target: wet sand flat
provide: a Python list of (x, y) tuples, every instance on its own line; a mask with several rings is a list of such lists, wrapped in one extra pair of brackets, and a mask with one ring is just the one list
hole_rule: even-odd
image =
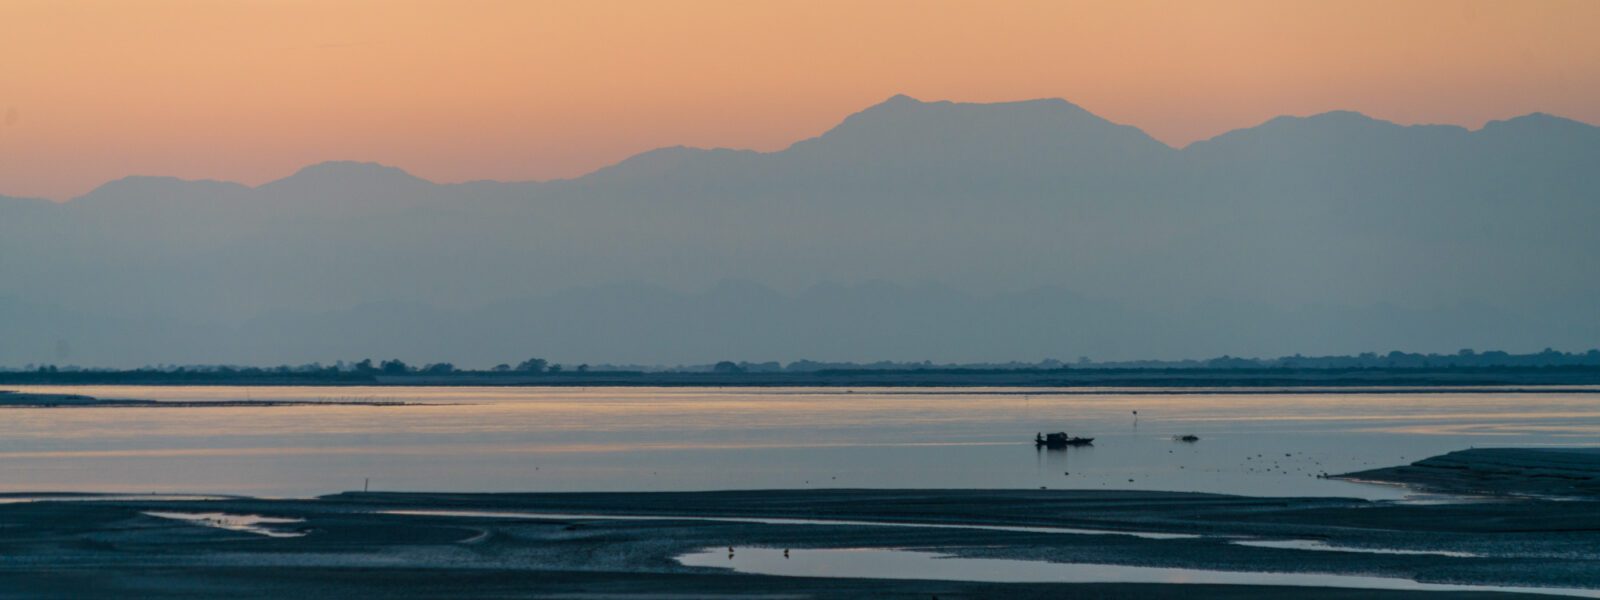
[[(677, 557), (727, 546), (805, 549), (873, 548), (918, 550), (960, 557), (1275, 573), (1315, 572), (1470, 585), (1600, 588), (1600, 502), (1533, 500), (1447, 504), (1411, 504), (1331, 498), (1258, 498), (1205, 494), (1124, 491), (972, 490), (788, 490), (675, 493), (424, 494), (420, 493), (349, 493), (304, 500), (109, 498), (103, 501), (22, 502), (0, 506), (0, 597), (273, 597), (716, 598), (1037, 598), (1071, 596), (1110, 598), (1427, 597), (1487, 597), (1478, 593), (1167, 583), (999, 583), (746, 575), (725, 568), (684, 566)], [(1043, 531), (904, 526), (916, 523), (1051, 527), (1187, 534), (1164, 538)], [(274, 536), (155, 516), (150, 512), (215, 514), (220, 524), (247, 517), (288, 535)], [(1246, 546), (1239, 539), (1313, 540), (1336, 547), (1436, 551), (1401, 554)], [(583, 516), (445, 516), (392, 511), (584, 512)], [(847, 525), (710, 521), (695, 516), (849, 520)], [(679, 516), (683, 519), (607, 519), (607, 515)]]

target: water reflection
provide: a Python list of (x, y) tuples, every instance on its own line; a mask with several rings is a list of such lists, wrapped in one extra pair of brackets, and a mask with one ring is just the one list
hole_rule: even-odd
[[(0, 490), (171, 491), (305, 496), (357, 488), (369, 477), (374, 489), (483, 491), (664, 490), (836, 487), (914, 487), (1180, 490), (1263, 495), (1326, 495), (1398, 498), (1405, 491), (1318, 479), (1318, 475), (1396, 464), (1470, 446), (1587, 443), (1600, 433), (1600, 394), (1568, 391), (1528, 394), (1426, 393), (1390, 394), (1114, 394), (1112, 390), (917, 389), (913, 390), (614, 388), (204, 387), (89, 386), (24, 388), (34, 392), (71, 392), (103, 397), (186, 401), (376, 399), (415, 403), (408, 406), (283, 406), (279, 407), (10, 409), (0, 421)], [(1096, 438), (1095, 446), (1035, 454), (1033, 432), (1064, 430)], [(1193, 433), (1205, 440), (1196, 444), (1175, 443), (1171, 436)]]
[(713, 548), (677, 557), (685, 566), (730, 568), (738, 572), (778, 576), (1052, 583), (1147, 583), (1261, 585), (1427, 591), (1492, 591), (1600, 598), (1600, 589), (1460, 585), (1427, 583), (1398, 578), (1310, 573), (1244, 572), (1099, 564), (1059, 563), (1002, 559), (953, 557), (936, 553), (893, 549), (815, 549), (793, 550), (741, 547), (728, 552)]
[(1359, 553), (1406, 555), (1431, 555), (1461, 558), (1476, 558), (1484, 555), (1469, 552), (1437, 550), (1411, 550), (1407, 549), (1336, 546), (1317, 540), (1233, 540), (1229, 543), (1246, 546), (1281, 549)]
[(305, 519), (272, 517), (249, 514), (235, 514), (216, 512), (172, 512), (150, 511), (142, 514), (163, 519), (177, 520), (201, 526), (248, 533), (274, 538), (284, 538), (303, 537), (306, 533), (299, 531), (288, 531), (279, 529), (274, 526), (303, 523)]

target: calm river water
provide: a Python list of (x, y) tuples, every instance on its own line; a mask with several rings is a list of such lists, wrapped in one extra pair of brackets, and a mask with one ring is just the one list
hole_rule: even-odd
[[(833, 487), (1125, 489), (1196, 491), (1265, 495), (1322, 495), (1399, 498), (1405, 491), (1323, 479), (1314, 476), (1399, 464), (1469, 446), (1588, 445), (1600, 442), (1600, 393), (1551, 390), (1535, 393), (1432, 393), (1124, 394), (1117, 390), (602, 388), (318, 387), (20, 387), (15, 390), (161, 400), (375, 400), (414, 403), (406, 406), (336, 406), (2, 409), (0, 423), (0, 491), (187, 492), (299, 497), (360, 489), (368, 477), (373, 490), (462, 491), (684, 490)], [(1037, 452), (1030, 441), (1036, 432), (1062, 431), (1096, 438), (1093, 447)], [(1174, 441), (1181, 434), (1199, 435), (1198, 443)]]

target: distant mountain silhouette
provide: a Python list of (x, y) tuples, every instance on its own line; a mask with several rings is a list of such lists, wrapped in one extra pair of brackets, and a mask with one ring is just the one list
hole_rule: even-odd
[(261, 194), (275, 198), (310, 203), (333, 205), (368, 202), (393, 208), (392, 203), (431, 197), (437, 186), (397, 168), (378, 164), (347, 161), (335, 161), (306, 166), (291, 176), (264, 184), (257, 189)]
[(849, 117), (826, 133), (775, 152), (672, 147), (644, 153), (584, 177), (550, 182), (435, 184), (383, 164), (326, 162), (258, 187), (157, 177), (121, 178), (66, 204), (0, 199), (0, 365), (47, 361), (123, 366), (152, 362), (307, 361), (374, 355), (465, 363), (536, 354), (578, 361), (702, 362), (728, 358), (988, 361), (1088, 355), (1101, 359), (1408, 350), (1588, 348), (1600, 338), (1600, 278), (1592, 266), (1600, 257), (1600, 128), (1540, 113), (1491, 123), (1476, 131), (1450, 126), (1402, 126), (1349, 112), (1280, 118), (1177, 149), (1059, 99), (977, 105), (895, 97)]
[(707, 189), (712, 192), (786, 190), (832, 190), (900, 195), (931, 190), (976, 189), (994, 185), (1097, 183), (1119, 182), (1165, 166), (1176, 152), (1133, 127), (1114, 124), (1060, 99), (994, 104), (922, 102), (900, 95), (853, 115), (819, 137), (800, 141), (785, 150), (767, 154), (745, 151), (672, 148), (645, 153), (599, 172), (593, 178), (606, 182)]

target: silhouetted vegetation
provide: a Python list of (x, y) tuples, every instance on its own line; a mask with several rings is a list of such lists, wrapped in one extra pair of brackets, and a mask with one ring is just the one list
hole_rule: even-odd
[(522, 361), (514, 368), (505, 362), (486, 369), (461, 369), (446, 361), (415, 367), (399, 359), (307, 364), (297, 366), (163, 365), (121, 370), (47, 364), (0, 370), (0, 384), (228, 384), (273, 385), (313, 384), (636, 385), (1028, 385), (1043, 386), (1106, 385), (1244, 386), (1303, 385), (1483, 385), (1600, 384), (1600, 349), (1568, 354), (1552, 350), (1526, 354), (1465, 349), (1448, 355), (1398, 352), (1312, 357), (1298, 355), (1267, 359), (1224, 356), (1205, 360), (1097, 362), (1083, 357), (1070, 364), (1055, 359), (1029, 363), (936, 364), (931, 362), (884, 362), (867, 363), (796, 361), (787, 364), (723, 361), (714, 364), (667, 367), (580, 364), (572, 370), (538, 357)]

